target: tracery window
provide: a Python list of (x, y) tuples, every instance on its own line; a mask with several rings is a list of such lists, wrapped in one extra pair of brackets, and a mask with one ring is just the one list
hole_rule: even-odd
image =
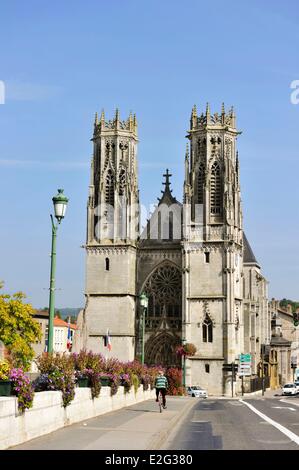
[(217, 162), (218, 161), (214, 162), (211, 169), (210, 188), (210, 202), (211, 214), (212, 214), (216, 215), (221, 213), (221, 204), (222, 200), (221, 195), (221, 172), (219, 163)]
[(122, 196), (124, 195), (126, 182), (126, 173), (124, 169), (122, 169), (119, 174), (119, 195)]
[(181, 284), (182, 282), (181, 274), (178, 268), (168, 263), (162, 265), (156, 269), (146, 283), (144, 289), (149, 297), (148, 312), (148, 317), (160, 317), (163, 315), (167, 317), (175, 317), (179, 318), (181, 310), (181, 294), (182, 288)]
[(114, 177), (113, 173), (111, 169), (110, 168), (107, 172), (106, 178), (105, 193), (105, 201), (106, 203), (112, 205), (110, 206), (114, 206)]
[(204, 186), (204, 176), (205, 172), (204, 169), (204, 165), (201, 163), (199, 166), (197, 180), (197, 190), (198, 200), (198, 204), (203, 204)]
[(203, 342), (213, 342), (213, 325), (212, 321), (209, 316), (206, 316), (202, 326)]

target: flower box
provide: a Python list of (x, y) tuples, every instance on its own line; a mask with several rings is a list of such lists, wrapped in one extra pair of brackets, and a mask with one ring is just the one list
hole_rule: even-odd
[(108, 377), (100, 377), (100, 382), (102, 386), (110, 386), (111, 384), (111, 379)]
[(78, 387), (89, 387), (89, 378), (87, 377), (83, 378), (79, 378), (77, 382)]
[(11, 396), (12, 394), (12, 382), (10, 381), (4, 381), (0, 380), (0, 396)]

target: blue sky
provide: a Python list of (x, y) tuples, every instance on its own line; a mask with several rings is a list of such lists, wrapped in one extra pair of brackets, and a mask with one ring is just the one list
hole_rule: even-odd
[(268, 280), (270, 297), (299, 299), (298, 198), (298, 147), (299, 106), (290, 103), (291, 82), (299, 78), (299, 12), (297, 1), (264, 0), (236, 1), (119, 0), (51, 1), (52, 2), (4, 0), (1, 4), (0, 52), (0, 78), (6, 86), (6, 103), (0, 106), (0, 189), (1, 219), (0, 242), (0, 279), (4, 279), (7, 292), (24, 291), (35, 307), (48, 305), (51, 231), (50, 220), (51, 198), (61, 186), (70, 199), (67, 216), (59, 228), (58, 239), (57, 282), (56, 306), (83, 307), (85, 259), (81, 245), (85, 242), (86, 224), (86, 206), (92, 146), (90, 142), (94, 112), (105, 108), (107, 118), (111, 118), (117, 106), (125, 119), (131, 110), (136, 113), (139, 125), (139, 184), (142, 204), (150, 205), (160, 195), (162, 174), (167, 166), (172, 172), (173, 194), (181, 200), (182, 195), (185, 137), (193, 104), (201, 111), (209, 100), (213, 111), (220, 111), (222, 100), (229, 107), (235, 105), (238, 126), (243, 132), (238, 140), (245, 228), (247, 236)]

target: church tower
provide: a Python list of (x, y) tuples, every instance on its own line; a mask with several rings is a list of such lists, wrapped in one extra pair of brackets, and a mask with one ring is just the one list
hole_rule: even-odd
[(134, 360), (135, 340), (136, 251), (137, 238), (139, 234), (139, 198), (137, 174), (137, 117), (130, 114), (128, 120), (122, 121), (117, 110), (114, 119), (107, 122), (103, 111), (99, 120), (96, 113), (94, 124), (93, 143), (93, 152), (87, 211), (86, 275), (86, 303), (83, 322), (83, 343), (86, 349), (107, 354), (107, 350), (104, 346), (104, 337), (109, 332), (112, 347), (111, 356), (129, 360)]
[(236, 139), (240, 133), (236, 128), (236, 117), (232, 108), (227, 114), (223, 104), (221, 112), (212, 114), (208, 104), (205, 112), (198, 115), (195, 105), (192, 111), (189, 130), (187, 135), (190, 145), (186, 152), (185, 165), (184, 198), (185, 208), (183, 250), (183, 335), (187, 341), (195, 344), (197, 348), (197, 355), (188, 360), (189, 381), (200, 376), (200, 385), (205, 386), (215, 393), (229, 393), (230, 379), (227, 373), (223, 371), (223, 363), (233, 363), (243, 349), (242, 264), (242, 237), (243, 239), (238, 156), (236, 148)]

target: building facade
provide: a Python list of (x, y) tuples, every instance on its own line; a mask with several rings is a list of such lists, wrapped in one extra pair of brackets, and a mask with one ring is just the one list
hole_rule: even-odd
[[(61, 353), (71, 351), (71, 349), (68, 345), (68, 331), (69, 323), (56, 316), (55, 315), (53, 323), (53, 352)], [(40, 325), (42, 334), (41, 339), (32, 345), (35, 353), (35, 357), (40, 355), (47, 350), (48, 344), (48, 335), (49, 313), (47, 310), (37, 310), (33, 317)], [(75, 324), (70, 323), (70, 337), (69, 341), (72, 346), (75, 335), (75, 332), (77, 327)]]
[(269, 303), (269, 315), (271, 319), (272, 330), (271, 343), (272, 356), (276, 361), (276, 380), (273, 380), (273, 388), (279, 387), (288, 382), (291, 382), (299, 376), (299, 326), (294, 326), (294, 318), (291, 305), (289, 305), (285, 308), (281, 307), (279, 300), (272, 299)]
[[(137, 164), (137, 120), (131, 114), (126, 121), (121, 121), (117, 110), (114, 120), (106, 121), (103, 112), (99, 121), (96, 115), (92, 140), (94, 145), (87, 212), (86, 275), (86, 304), (78, 319), (80, 333), (75, 341), (77, 346), (105, 353), (103, 338), (109, 330), (112, 343), (112, 355), (128, 361), (140, 356), (143, 337), (146, 363), (176, 366), (181, 365), (175, 349), (183, 342), (193, 343), (198, 351), (186, 360), (186, 383), (207, 388), (210, 394), (231, 394), (231, 374), (222, 366), (237, 361), (241, 352), (251, 352), (254, 357), (254, 374), (259, 360), (259, 345), (270, 341), (270, 323), (268, 317), (266, 283), (243, 231), (239, 161), (236, 142), (239, 132), (236, 127), (236, 117), (233, 109), (212, 114), (208, 104), (205, 113), (198, 114), (195, 105), (192, 111), (184, 164), (185, 177), (183, 191), (183, 201), (179, 202), (172, 194), (169, 170), (164, 175), (164, 188), (160, 199), (143, 230), (139, 231), (139, 198)], [(143, 333), (143, 311), (138, 303), (141, 292), (146, 293), (149, 300)], [(238, 390), (240, 385), (238, 380), (232, 385)]]

